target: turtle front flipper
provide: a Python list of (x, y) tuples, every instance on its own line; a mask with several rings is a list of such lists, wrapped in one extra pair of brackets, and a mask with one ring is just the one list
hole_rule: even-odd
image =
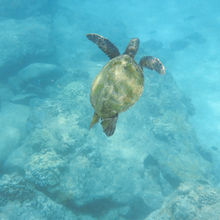
[(120, 53), (118, 49), (107, 39), (100, 35), (93, 33), (91, 33), (86, 35), (88, 39), (96, 44), (107, 56), (111, 59), (115, 57), (120, 55)]
[(130, 57), (134, 58), (136, 54), (139, 47), (139, 39), (137, 38), (132, 38), (129, 42), (129, 43), (124, 53), (125, 54), (129, 55)]
[(141, 68), (145, 67), (149, 69), (154, 70), (159, 73), (162, 74), (166, 73), (165, 72), (165, 68), (159, 59), (151, 56), (145, 56), (143, 57), (142, 57), (139, 64), (141, 67)]
[(118, 114), (113, 117), (109, 118), (103, 118), (101, 122), (101, 124), (103, 128), (104, 133), (108, 136), (112, 136), (113, 135), (115, 130), (118, 117)]

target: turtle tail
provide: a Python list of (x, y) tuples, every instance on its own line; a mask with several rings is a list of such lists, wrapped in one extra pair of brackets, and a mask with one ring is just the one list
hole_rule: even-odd
[(110, 118), (102, 118), (101, 124), (103, 128), (104, 133), (108, 136), (112, 136), (113, 135), (115, 130), (118, 117), (118, 114), (116, 114), (116, 115)]
[(100, 118), (96, 112), (95, 111), (92, 119), (90, 123), (90, 127), (88, 128), (92, 128), (93, 125), (98, 122)]

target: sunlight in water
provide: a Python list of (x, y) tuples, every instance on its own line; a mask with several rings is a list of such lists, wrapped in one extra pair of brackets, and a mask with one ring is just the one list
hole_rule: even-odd
[[(220, 78), (219, 69), (220, 3), (216, 0), (187, 0), (183, 1), (143, 0), (110, 1), (96, 0), (73, 1), (69, 0), (58, 1), (28, 0), (7, 1), (0, 0), (0, 167), (0, 220), (38, 220), (42, 219), (91, 220), (205, 220), (220, 220)], [(167, 74), (159, 74), (161, 67), (159, 60), (165, 68)], [(89, 129), (91, 121), (93, 126)]]

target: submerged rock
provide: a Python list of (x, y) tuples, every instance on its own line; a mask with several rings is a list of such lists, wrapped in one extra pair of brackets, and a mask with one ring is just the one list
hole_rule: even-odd
[(30, 159), (28, 164), (27, 164), (25, 169), (26, 177), (26, 178), (36, 186), (42, 188), (47, 188), (52, 187), (56, 185), (60, 182), (61, 170), (64, 166), (64, 161), (53, 151), (46, 151), (35, 154), (33, 154)]
[(13, 201), (15, 202), (16, 201), (22, 202), (26, 200), (30, 200), (33, 196), (33, 191), (34, 191), (33, 187), (20, 176), (15, 173), (14, 173), (10, 175), (3, 175), (0, 179), (0, 207), (6, 205), (8, 202)]
[(57, 220), (64, 219), (77, 219), (76, 215), (65, 207), (61, 205), (56, 203), (50, 198), (42, 192), (38, 191), (28, 182), (21, 176), (15, 173), (8, 175), (3, 175), (0, 179), (0, 219), (19, 219), (23, 220), (28, 219), (53, 219)]
[[(41, 110), (47, 115), (42, 122), (41, 127), (34, 130), (27, 140), (26, 145), (34, 151), (44, 152), (44, 148), (55, 151), (57, 156), (64, 158), (66, 168), (59, 172), (59, 181), (42, 185), (40, 179), (50, 175), (45, 173), (43, 168), (38, 170), (38, 162), (29, 163), (26, 174), (27, 178), (31, 177), (31, 181), (45, 189), (59, 204), (68, 204), (69, 208), (78, 213), (91, 215), (96, 218), (102, 216), (103, 220), (106, 216), (119, 215), (121, 208), (127, 208), (121, 215), (122, 219), (142, 219), (153, 211), (161, 206), (165, 197), (174, 191), (182, 182), (189, 181), (193, 178), (202, 181), (209, 171), (210, 165), (201, 155), (198, 151), (198, 142), (195, 134), (188, 121), (189, 113), (188, 108), (191, 108), (177, 88), (170, 74), (162, 80), (153, 75), (147, 75), (146, 80), (148, 85), (141, 101), (140, 105), (146, 105), (146, 108), (134, 108), (123, 115), (128, 118), (121, 116), (116, 133), (112, 138), (107, 140), (102, 133), (98, 125), (92, 130), (88, 131), (89, 121), (92, 114), (88, 109), (88, 95), (89, 88), (80, 81), (71, 82), (62, 88), (55, 98), (47, 99), (41, 106)], [(30, 158), (39, 158), (44, 157), (44, 153), (39, 153)], [(35, 175), (36, 168), (40, 175)]]
[(10, 100), (12, 103), (17, 104), (25, 104), (23, 105), (29, 104), (30, 100), (36, 97), (36, 94), (28, 93), (30, 94), (25, 93), (23, 94), (19, 94), (15, 96), (13, 96)]
[(169, 219), (178, 220), (202, 220), (209, 219), (216, 220), (220, 219), (220, 193), (219, 189), (217, 189), (209, 185), (204, 185), (197, 183), (182, 183), (179, 187), (175, 193), (174, 193), (164, 201), (164, 203), (160, 209), (154, 212), (148, 216), (145, 220), (171, 220)]
[(13, 97), (13, 93), (12, 91), (7, 84), (1, 83), (0, 84), (0, 111), (2, 106), (3, 104), (3, 103), (7, 102)]
[(30, 111), (29, 107), (22, 105), (13, 104), (9, 103), (3, 103), (1, 108), (0, 111), (0, 125), (1, 123), (0, 132), (0, 157), (1, 169), (4, 162), (10, 154), (18, 148), (27, 131), (26, 130), (26, 125), (30, 112)]
[(28, 18), (23, 20), (12, 20), (14, 19), (2, 20), (0, 22), (0, 52), (1, 56), (0, 65), (0, 79), (6, 79), (15, 74), (18, 70), (31, 63), (35, 62), (39, 62), (43, 60), (47, 60), (51, 59), (53, 50), (54, 49), (51, 43), (50, 26), (48, 18)]
[(60, 77), (62, 74), (62, 70), (57, 66), (52, 64), (42, 63), (32, 63), (21, 70), (15, 75), (17, 76), (12, 77), (9, 79), (9, 83), (10, 83), (12, 88), (18, 91), (24, 91), (30, 93), (42, 93), (42, 90), (46, 87), (50, 85), (53, 85), (59, 76)]
[(120, 116), (117, 129), (113, 137), (107, 140), (98, 124), (92, 130), (88, 129), (92, 114), (92, 109), (89, 109), (89, 87), (85, 83), (85, 79), (71, 82), (65, 81), (54, 96), (43, 100), (33, 107), (33, 111), (29, 119), (35, 126), (28, 137), (22, 145), (22, 147), (26, 153), (26, 164), (23, 168), (25, 172), (25, 178), (38, 189), (48, 195), (55, 202), (62, 205), (80, 216), (79, 219), (88, 216), (107, 220), (118, 219), (124, 220), (131, 219), (141, 220), (155, 210), (161, 207), (165, 198), (171, 194), (183, 183), (192, 179), (200, 181), (211, 180), (210, 161), (206, 160), (198, 150), (199, 143), (188, 119), (191, 106), (183, 97), (169, 73), (162, 79), (151, 72), (146, 72), (146, 90), (135, 107)]

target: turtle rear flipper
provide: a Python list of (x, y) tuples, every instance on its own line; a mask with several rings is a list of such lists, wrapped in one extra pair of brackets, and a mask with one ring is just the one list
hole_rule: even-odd
[(118, 117), (118, 114), (113, 117), (109, 118), (103, 118), (101, 124), (103, 128), (104, 133), (108, 136), (112, 136), (113, 135), (115, 130)]
[(132, 38), (129, 42), (129, 43), (124, 53), (125, 54), (129, 55), (130, 57), (134, 58), (136, 54), (139, 47), (139, 39), (137, 38)]
[(107, 56), (111, 59), (115, 57), (120, 55), (120, 53), (118, 49), (107, 39), (100, 35), (93, 33), (91, 33), (86, 35), (88, 39), (96, 44)]
[(143, 57), (142, 57), (139, 64), (141, 67), (141, 68), (145, 67), (149, 69), (154, 70), (159, 73), (162, 74), (166, 73), (165, 72), (165, 68), (159, 59), (152, 56), (145, 56)]

